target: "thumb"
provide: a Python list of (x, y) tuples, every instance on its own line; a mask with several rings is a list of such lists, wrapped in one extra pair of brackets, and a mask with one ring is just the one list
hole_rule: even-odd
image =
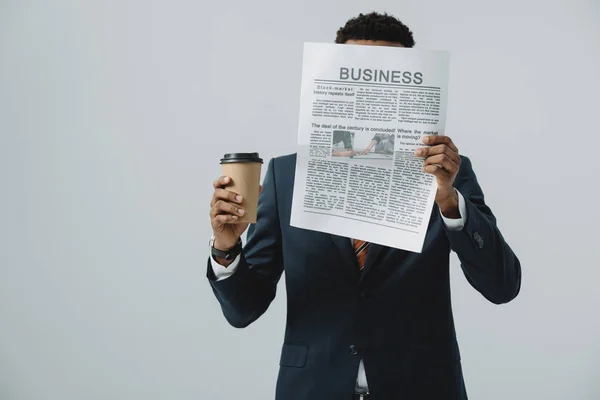
[(241, 237), (241, 236), (245, 231), (249, 225), (249, 223), (239, 223), (234, 225), (234, 229), (236, 234), (236, 236)]

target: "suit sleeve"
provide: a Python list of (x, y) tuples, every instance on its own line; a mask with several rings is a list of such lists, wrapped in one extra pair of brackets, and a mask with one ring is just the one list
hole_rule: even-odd
[(240, 260), (236, 270), (231, 276), (223, 280), (217, 280), (208, 258), (207, 277), (226, 319), (232, 326), (240, 328), (246, 327), (260, 317), (266, 310), (276, 295), (276, 287), (283, 271), (283, 266), (280, 229), (276, 193), (274, 160), (270, 160), (258, 204), (257, 223), (250, 225), (247, 237), (247, 242), (240, 256)]
[(478, 183), (469, 158), (463, 157), (459, 173), (455, 181), (455, 187), (463, 195), (467, 211), (467, 220), (462, 230), (456, 231), (446, 230), (452, 248), (457, 254), (461, 262), (462, 269), (469, 283), (487, 299), (496, 304), (507, 303), (516, 297), (520, 290), (521, 282), (521, 267), (518, 259), (503, 237), (496, 224), (496, 219), (489, 207), (485, 204), (484, 195)]

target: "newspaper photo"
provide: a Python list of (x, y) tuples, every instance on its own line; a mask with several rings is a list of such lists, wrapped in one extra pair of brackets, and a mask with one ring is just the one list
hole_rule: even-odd
[(416, 149), (424, 146), (420, 139), (426, 135), (444, 135), (449, 64), (448, 52), (393, 47), (306, 43), (304, 47), (297, 156), (291, 220), (291, 226), (348, 237), (415, 252), (421, 252), (431, 214), (436, 191), (436, 179), (423, 171), (423, 159), (413, 155)]

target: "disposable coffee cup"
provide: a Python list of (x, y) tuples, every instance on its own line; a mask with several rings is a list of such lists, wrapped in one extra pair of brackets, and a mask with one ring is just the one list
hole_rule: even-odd
[(245, 214), (236, 221), (238, 223), (255, 223), (257, 219), (257, 213), (258, 199), (260, 187), (260, 177), (263, 160), (259, 157), (259, 153), (230, 153), (225, 155), (220, 161), (222, 166), (222, 175), (230, 177), (231, 181), (225, 188), (242, 196), (242, 202), (240, 207), (244, 209)]

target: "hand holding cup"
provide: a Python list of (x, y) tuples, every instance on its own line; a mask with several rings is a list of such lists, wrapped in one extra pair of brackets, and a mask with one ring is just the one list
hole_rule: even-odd
[(225, 251), (234, 247), (242, 233), (247, 229), (249, 223), (239, 223), (239, 219), (245, 215), (245, 211), (242, 206), (243, 196), (224, 188), (231, 183), (231, 178), (227, 176), (222, 176), (213, 182), (214, 191), (210, 206), (210, 214), (211, 224), (215, 238), (214, 248)]
[(256, 222), (258, 197), (261, 189), (260, 182), (260, 173), (262, 160), (257, 153), (231, 153), (225, 155), (221, 161), (223, 175), (213, 182), (214, 191), (210, 206), (210, 216), (214, 237), (214, 248), (219, 250), (226, 251), (234, 247), (242, 234), (247, 228), (249, 223)]

